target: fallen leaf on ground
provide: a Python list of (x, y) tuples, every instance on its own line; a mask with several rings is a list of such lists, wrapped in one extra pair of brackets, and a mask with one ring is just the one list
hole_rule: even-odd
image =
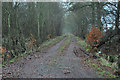
[(68, 70), (63, 70), (64, 75), (65, 74), (69, 74), (71, 72)]

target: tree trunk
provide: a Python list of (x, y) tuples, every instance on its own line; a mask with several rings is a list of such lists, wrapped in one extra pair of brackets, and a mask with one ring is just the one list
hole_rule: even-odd
[[(115, 28), (117, 32), (117, 34), (119, 34), (120, 36), (120, 33), (119, 22), (119, 18), (120, 10), (119, 12), (120, 8), (120, 0), (117, 5), (117, 10), (116, 23), (116, 28)], [(120, 54), (119, 52), (118, 61), (118, 73), (120, 76)]]
[(92, 25), (95, 25), (95, 2), (93, 2), (92, 5)]
[(39, 18), (39, 13), (38, 16), (38, 39), (40, 34), (40, 29)]

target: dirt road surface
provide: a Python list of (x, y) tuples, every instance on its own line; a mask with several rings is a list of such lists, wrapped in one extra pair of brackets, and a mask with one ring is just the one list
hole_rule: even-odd
[(17, 62), (15, 62), (11, 64), (7, 65), (7, 67), (3, 68), (3, 76), (9, 78), (7, 77), (18, 78), (100, 78), (101, 76), (99, 75), (91, 69), (85, 69), (80, 62), (81, 60), (78, 56), (77, 58), (73, 52), (73, 48), (77, 46), (78, 48), (78, 45), (76, 43), (74, 38), (71, 38), (71, 41), (69, 46), (64, 52), (64, 56), (54, 55), (57, 54), (58, 54), (58, 50), (59, 48), (63, 43), (66, 39), (65, 37), (63, 40), (62, 40), (58, 43), (52, 47), (49, 48), (41, 52), (32, 53), (26, 57)]

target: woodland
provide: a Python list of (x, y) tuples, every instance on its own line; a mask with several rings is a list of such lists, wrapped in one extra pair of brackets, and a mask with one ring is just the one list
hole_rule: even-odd
[[(88, 56), (87, 58), (79, 58), (86, 62), (86, 65), (89, 64), (97, 71), (103, 76), (109, 78), (109, 77), (116, 78), (120, 77), (120, 2), (2, 2), (2, 44), (0, 47), (1, 51), (0, 56), (1, 59), (2, 57), (2, 63), (1, 65), (4, 69), (7, 65), (21, 60), (23, 57), (28, 56), (32, 53), (36, 54), (36, 53), (41, 51), (42, 49), (44, 52), (44, 48), (49, 48), (53, 46), (65, 38), (66, 38), (63, 43), (59, 49), (59, 51), (63, 52), (71, 45), (72, 41), (76, 40), (76, 44), (79, 45), (79, 48), (74, 47), (73, 50), (73, 54), (74, 54), (79, 57), (79, 55), (83, 53), (84, 54)], [(63, 74), (69, 74), (69, 72), (67, 72)], [(11, 74), (13, 73), (9, 73), (7, 74)], [(61, 56), (65, 56), (65, 53), (64, 55)], [(2, 74), (5, 76), (7, 75)]]

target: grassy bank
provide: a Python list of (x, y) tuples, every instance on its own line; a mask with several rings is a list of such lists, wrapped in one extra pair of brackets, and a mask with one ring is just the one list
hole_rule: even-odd
[(86, 49), (87, 45), (87, 44), (84, 39), (83, 41), (82, 39), (78, 37), (73, 35), (76, 40), (77, 44), (83, 49)]
[[(77, 44), (79, 44), (79, 45), (82, 49), (87, 50), (85, 51), (89, 54), (95, 54), (97, 58), (95, 60), (94, 58), (89, 56), (90, 57), (81, 57), (85, 63), (84, 65), (90, 68), (92, 68), (97, 72), (104, 77), (109, 78), (113, 78), (118, 77), (114, 75), (114, 73), (117, 69), (117, 66), (115, 62), (113, 63), (112, 63), (107, 60), (106, 60), (104, 56), (99, 56), (99, 54), (97, 52), (93, 53), (88, 52), (87, 49), (87, 42), (86, 44), (85, 40), (80, 39), (80, 38), (73, 35), (76, 40)], [(101, 54), (103, 54), (102, 52)]]
[[(115, 78), (118, 77), (111, 72), (109, 71), (113, 69), (112, 67), (104, 66), (101, 64), (97, 64), (94, 62), (92, 61), (94, 60), (87, 59), (85, 60), (87, 65), (89, 65), (89, 67), (95, 69), (93, 70), (98, 71), (96, 72), (106, 78)], [(97, 63), (97, 60), (96, 61)], [(100, 62), (101, 62), (101, 61), (100, 60)], [(106, 71), (106, 69), (107, 69), (107, 70)]]
[(43, 42), (43, 44), (41, 44), (37, 50), (40, 50), (47, 47), (47, 48), (51, 46), (52, 46), (62, 40), (65, 36), (66, 35), (63, 35), (58, 37), (45, 41), (47, 42)]

